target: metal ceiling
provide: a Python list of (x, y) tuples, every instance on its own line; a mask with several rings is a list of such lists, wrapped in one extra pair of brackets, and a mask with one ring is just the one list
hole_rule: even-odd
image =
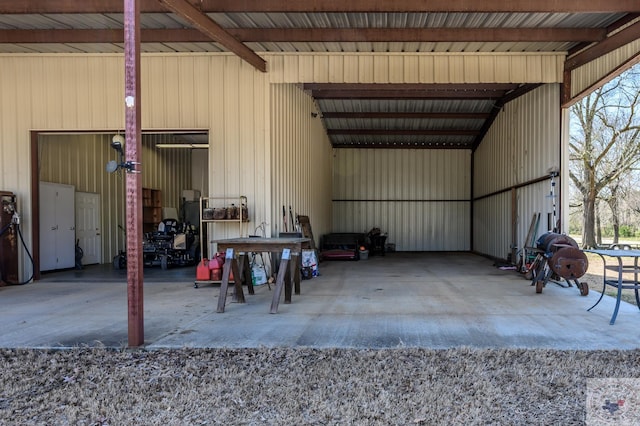
[[(640, 37), (640, 0), (536, 0), (458, 0), (390, 0), (374, 1), (368, 0), (293, 2), (289, 0), (240, 0), (232, 2), (221, 0), (141, 0), (141, 22), (142, 52), (214, 52), (231, 51), (262, 71), (266, 69), (261, 53), (274, 52), (568, 52), (573, 67), (580, 66), (580, 55), (591, 57), (604, 54), (627, 40)], [(336, 147), (364, 147), (475, 148), (503, 103), (536, 87), (532, 85), (358, 85), (314, 85), (302, 87), (315, 98), (330, 139)], [(26, 1), (0, 0), (0, 53), (123, 53), (123, 2), (119, 0), (36, 0)], [(614, 38), (625, 27), (625, 37)]]

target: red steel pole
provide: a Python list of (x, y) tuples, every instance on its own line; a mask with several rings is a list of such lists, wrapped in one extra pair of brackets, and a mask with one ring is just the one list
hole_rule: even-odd
[(124, 0), (124, 33), (125, 55), (125, 130), (126, 134), (125, 151), (125, 161), (134, 164), (135, 172), (127, 169), (126, 178), (127, 279), (128, 285), (128, 346), (141, 346), (144, 342), (143, 293), (142, 225), (141, 177), (139, 169), (141, 146), (140, 81), (140, 9), (139, 0)]

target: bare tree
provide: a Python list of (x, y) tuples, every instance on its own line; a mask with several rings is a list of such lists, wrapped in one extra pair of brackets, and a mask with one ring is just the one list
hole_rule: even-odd
[(570, 146), (570, 168), (569, 177), (581, 195), (583, 207), (583, 228), (582, 243), (585, 248), (596, 247), (596, 202), (604, 188), (609, 187), (609, 193), (615, 195), (610, 186), (631, 170), (640, 157), (640, 117), (637, 112), (640, 107), (640, 69), (631, 69), (571, 107), (572, 119), (572, 126)]

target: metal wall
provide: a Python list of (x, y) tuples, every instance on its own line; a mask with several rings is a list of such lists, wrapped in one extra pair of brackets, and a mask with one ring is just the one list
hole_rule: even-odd
[[(331, 205), (332, 149), (312, 98), (295, 85), (289, 84), (272, 84), (271, 89), (271, 134), (272, 148), (270, 157), (272, 168), (271, 178), (272, 222), (268, 228), (274, 236), (284, 231), (282, 207), (284, 206), (289, 222), (289, 205), (295, 218), (295, 214), (308, 215), (317, 245), (321, 235), (331, 231)], [(288, 221), (286, 230), (291, 232), (291, 225)]]
[(275, 83), (325, 83), (495, 83), (562, 83), (564, 53), (457, 53), (453, 55), (445, 53), (307, 53), (299, 54), (272, 54), (264, 55), (269, 64), (269, 80)]
[[(314, 161), (307, 165), (318, 170), (331, 170), (325, 155), (324, 139), (320, 124), (307, 122), (297, 108), (299, 96), (290, 88), (276, 93), (284, 99), (273, 103), (269, 83), (334, 82), (453, 82), (561, 82), (564, 56), (560, 54), (466, 53), (449, 56), (443, 53), (349, 54), (267, 54), (269, 73), (261, 73), (232, 54), (191, 53), (142, 55), (142, 126), (144, 130), (202, 129), (209, 132), (209, 196), (247, 195), (251, 220), (258, 224), (264, 221), (273, 226), (280, 221), (279, 204), (297, 204), (296, 210), (308, 210), (330, 205), (330, 193), (321, 185), (325, 175), (314, 176), (295, 195), (288, 195), (286, 188), (272, 188), (274, 168), (283, 175), (288, 168), (296, 169), (293, 178), (305, 175), (300, 157), (309, 154)], [(0, 54), (0, 189), (17, 193), (23, 214), (23, 228), (26, 240), (31, 242), (31, 194), (30, 131), (82, 131), (124, 129), (124, 59), (120, 54), (82, 55), (30, 55)], [(331, 214), (320, 213), (317, 218), (311, 218), (314, 229), (330, 230)], [(296, 137), (285, 135), (301, 135), (313, 141), (308, 151), (294, 151)], [(30, 269), (26, 260), (23, 264), (22, 275)], [(287, 185), (299, 185), (288, 180)], [(419, 247), (408, 242), (407, 247)], [(271, 137), (281, 138), (272, 143)]]
[[(280, 215), (272, 217), (274, 209), (282, 202), (300, 205), (299, 210), (315, 208), (313, 202), (330, 209), (330, 189), (316, 191), (315, 183), (324, 179), (317, 173), (307, 178), (310, 182), (303, 187), (306, 192), (300, 199), (272, 199), (271, 119), (280, 114), (271, 114), (271, 108), (281, 112), (283, 105), (272, 104), (268, 76), (231, 54), (171, 54), (142, 55), (142, 128), (146, 131), (204, 130), (209, 132), (209, 166), (208, 187), (210, 196), (247, 195), (252, 224), (267, 222), (272, 226), (280, 220)], [(124, 128), (124, 63), (122, 55), (7, 55), (0, 55), (0, 189), (17, 193), (22, 213), (22, 230), (29, 246), (32, 238), (31, 193), (30, 131), (101, 131)], [(298, 155), (314, 155), (312, 165), (316, 169), (324, 165), (330, 174), (329, 153), (316, 154), (317, 144), (323, 129), (317, 124), (306, 123), (314, 146)], [(327, 212), (311, 218), (313, 227), (324, 230), (330, 228), (331, 214)], [(303, 165), (292, 157), (280, 165), (300, 168), (296, 176), (303, 175)], [(23, 255), (21, 276), (26, 276), (32, 269)], [(290, 104), (296, 104), (297, 95), (289, 92)], [(306, 126), (299, 118), (300, 133)], [(294, 138), (285, 143), (294, 146)]]
[[(96, 193), (100, 194), (101, 206), (101, 223), (103, 263), (110, 263), (113, 256), (124, 249), (124, 231), (117, 226), (125, 227), (125, 207), (124, 176), (121, 172), (110, 174), (104, 169), (108, 160), (117, 159), (115, 151), (110, 147), (112, 134), (49, 134), (40, 136), (38, 152), (40, 171), (40, 180), (45, 181), (73, 185), (76, 191)], [(191, 151), (184, 149), (155, 149), (155, 143), (167, 142), (168, 135), (143, 135), (142, 140), (143, 149), (141, 158), (143, 187), (158, 189), (162, 191), (162, 207), (173, 207), (180, 212), (181, 190), (191, 188)], [(46, 206), (40, 206), (41, 212), (46, 214)]]
[(367, 232), (375, 226), (388, 234), (387, 242), (396, 244), (397, 251), (456, 251), (469, 250), (470, 232), (470, 165), (471, 153), (467, 150), (421, 150), (407, 149), (387, 150), (365, 149), (336, 149), (335, 153), (333, 181), (333, 232)]
[(627, 44), (576, 69), (571, 71), (571, 96), (576, 97), (600, 82), (611, 74), (612, 70), (617, 70), (620, 66), (624, 71), (624, 65), (628, 63), (638, 63), (640, 52), (640, 40), (635, 41)]
[[(521, 249), (534, 212), (542, 212), (543, 220), (539, 230), (546, 231), (548, 213), (553, 213), (553, 200), (549, 197), (551, 190), (550, 170), (555, 170), (561, 173), (561, 153), (562, 149), (560, 123), (562, 114), (559, 108), (560, 85), (550, 83), (506, 104), (474, 155), (473, 196), (475, 200), (473, 212), (473, 250), (499, 258), (506, 258), (511, 249), (512, 239), (512, 220), (517, 220), (516, 246)], [(562, 182), (556, 179), (556, 205), (559, 211)], [(516, 190), (514, 200), (511, 190)], [(513, 218), (512, 208), (516, 214)]]

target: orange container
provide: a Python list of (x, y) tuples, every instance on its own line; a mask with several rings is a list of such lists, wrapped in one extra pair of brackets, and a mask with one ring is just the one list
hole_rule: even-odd
[(211, 276), (211, 280), (216, 281), (220, 281), (222, 278), (222, 263), (219, 258), (217, 254), (216, 255), (209, 263), (210, 272)]
[(209, 260), (207, 259), (202, 259), (198, 265), (196, 269), (196, 280), (199, 281), (206, 281), (210, 279)]

